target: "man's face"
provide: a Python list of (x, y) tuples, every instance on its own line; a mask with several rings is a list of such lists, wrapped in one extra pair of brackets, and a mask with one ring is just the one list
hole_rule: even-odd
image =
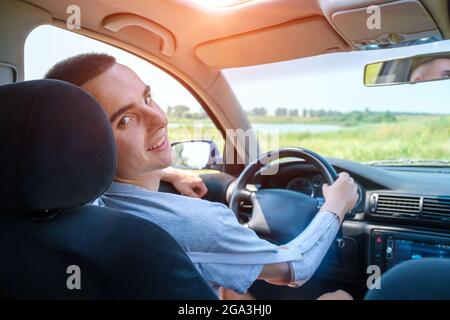
[(430, 80), (439, 79), (450, 78), (450, 59), (440, 58), (442, 59), (436, 59), (432, 61), (419, 66), (414, 71), (410, 77), (410, 81), (415, 82)]
[(108, 114), (112, 127), (117, 146), (118, 160), (117, 177), (128, 179), (137, 177), (154, 170), (165, 168), (171, 164), (171, 149), (167, 134), (167, 118), (157, 103), (152, 100), (150, 87), (145, 85), (139, 77), (128, 67), (117, 63), (112, 67), (81, 86), (94, 96)]

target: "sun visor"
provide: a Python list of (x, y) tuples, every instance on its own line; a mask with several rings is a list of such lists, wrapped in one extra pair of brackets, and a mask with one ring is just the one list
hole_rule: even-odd
[(221, 39), (214, 40), (198, 45), (195, 51), (198, 58), (204, 63), (209, 66), (223, 68), (238, 67), (262, 64), (316, 55), (329, 52), (342, 51), (348, 49), (348, 45), (343, 40), (329, 25), (326, 19), (319, 16), (295, 21)]

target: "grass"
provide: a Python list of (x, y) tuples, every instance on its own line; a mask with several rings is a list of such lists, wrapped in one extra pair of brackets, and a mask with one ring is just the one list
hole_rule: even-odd
[[(292, 146), (308, 148), (324, 155), (362, 162), (377, 160), (404, 158), (417, 159), (435, 159), (450, 160), (450, 116), (397, 116), (396, 122), (380, 123), (366, 123), (349, 127), (338, 131), (314, 133), (283, 133), (279, 135), (279, 146)], [(182, 127), (168, 130), (170, 137), (173, 141), (188, 140), (194, 132), (194, 126), (187, 121)], [(211, 126), (205, 124), (202, 138), (214, 140), (222, 151), (223, 145), (223, 139), (218, 131)], [(275, 123), (293, 123), (292, 119), (277, 119)], [(272, 147), (262, 141), (262, 148), (267, 151)], [(266, 117), (263, 121), (256, 121), (268, 123), (270, 118)], [(319, 122), (311, 118), (311, 124)], [(257, 118), (250, 121), (255, 123)]]

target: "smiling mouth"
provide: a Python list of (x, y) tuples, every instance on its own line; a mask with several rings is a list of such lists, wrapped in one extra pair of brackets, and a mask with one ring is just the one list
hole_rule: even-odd
[(151, 147), (146, 150), (149, 151), (157, 151), (161, 150), (166, 146), (167, 142), (166, 136), (164, 135), (155, 142)]

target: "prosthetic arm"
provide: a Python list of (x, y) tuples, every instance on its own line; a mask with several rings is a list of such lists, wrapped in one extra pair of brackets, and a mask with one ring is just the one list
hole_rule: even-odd
[(313, 276), (334, 240), (339, 229), (340, 225), (339, 217), (333, 213), (328, 211), (324, 211), (318, 213), (314, 219), (300, 235), (285, 245), (289, 250), (296, 251), (300, 255), (299, 259), (289, 261), (289, 264), (291, 272), (291, 282), (290, 286), (296, 287), (300, 286), (309, 280)]

